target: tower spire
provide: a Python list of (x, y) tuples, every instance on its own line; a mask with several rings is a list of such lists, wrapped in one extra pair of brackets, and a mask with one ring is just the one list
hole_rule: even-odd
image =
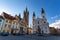
[(33, 12), (33, 16), (35, 17), (35, 12)]
[(29, 12), (26, 6), (26, 9), (24, 11), (24, 19), (27, 25), (29, 25)]
[(42, 8), (41, 7), (42, 11), (40, 12), (45, 13), (44, 9)]
[(26, 8), (26, 13), (28, 10), (26, 6)]
[(35, 12), (33, 12), (33, 20), (37, 19), (36, 18)]

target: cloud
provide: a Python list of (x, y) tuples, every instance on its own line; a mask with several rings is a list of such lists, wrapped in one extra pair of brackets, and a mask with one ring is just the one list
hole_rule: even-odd
[(58, 20), (53, 23), (49, 25), (51, 27), (60, 28), (60, 20)]
[(59, 14), (59, 16), (60, 16), (60, 15)]
[(58, 17), (58, 15), (51, 17), (51, 19), (54, 19)]
[(60, 14), (52, 17), (51, 18), (51, 19), (55, 19), (59, 17), (60, 17)]

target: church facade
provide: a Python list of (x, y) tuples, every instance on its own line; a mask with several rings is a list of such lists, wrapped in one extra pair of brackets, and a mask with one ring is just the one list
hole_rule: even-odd
[(35, 12), (33, 12), (33, 32), (34, 34), (38, 33), (45, 34), (49, 34), (50, 32), (49, 27), (49, 23), (47, 21), (45, 12), (43, 8), (42, 9), (41, 14), (42, 18), (37, 18), (35, 14)]

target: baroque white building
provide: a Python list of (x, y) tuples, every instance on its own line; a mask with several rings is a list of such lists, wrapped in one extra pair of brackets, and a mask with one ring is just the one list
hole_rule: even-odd
[(47, 21), (45, 12), (43, 8), (42, 9), (41, 14), (42, 18), (37, 18), (35, 14), (35, 12), (33, 12), (33, 32), (35, 35), (35, 33), (48, 34), (50, 33), (49, 27), (49, 23)]

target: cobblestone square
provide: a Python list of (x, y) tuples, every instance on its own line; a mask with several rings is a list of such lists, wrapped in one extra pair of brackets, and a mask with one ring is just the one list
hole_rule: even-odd
[(31, 35), (24, 35), (16, 36), (10, 35), (8, 36), (0, 36), (0, 40), (60, 40), (60, 36), (43, 36)]

